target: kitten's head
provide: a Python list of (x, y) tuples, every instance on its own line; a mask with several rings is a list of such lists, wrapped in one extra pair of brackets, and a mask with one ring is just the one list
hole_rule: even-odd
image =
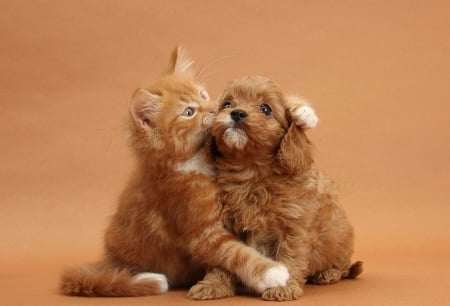
[(131, 145), (140, 152), (155, 151), (163, 152), (169, 157), (183, 159), (191, 157), (204, 145), (213, 116), (216, 104), (210, 100), (204, 87), (195, 81), (193, 67), (193, 62), (182, 48), (178, 47), (173, 52), (168, 70), (154, 83), (150, 86), (139, 89), (134, 93), (130, 105), (130, 135)]

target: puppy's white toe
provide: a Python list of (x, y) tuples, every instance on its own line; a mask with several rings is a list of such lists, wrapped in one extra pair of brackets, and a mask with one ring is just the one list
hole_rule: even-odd
[(281, 286), (286, 286), (288, 280), (290, 276), (288, 271), (286, 267), (282, 265), (274, 267), (273, 267), (267, 270), (264, 275), (262, 281), (261, 292), (267, 289), (268, 289)]
[(165, 275), (164, 274), (152, 273), (139, 273), (133, 277), (133, 281), (135, 282), (152, 281), (156, 281), (159, 285), (161, 294), (163, 292), (167, 292), (168, 290), (168, 281)]
[(294, 112), (292, 116), (294, 121), (297, 126), (308, 129), (316, 127), (317, 124), (319, 120), (313, 108), (309, 106), (302, 106)]

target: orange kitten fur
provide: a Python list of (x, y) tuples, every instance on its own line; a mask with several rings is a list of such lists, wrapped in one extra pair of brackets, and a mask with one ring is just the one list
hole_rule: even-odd
[[(286, 97), (274, 82), (262, 77), (245, 77), (231, 82), (224, 91), (220, 99), (219, 111), (211, 128), (217, 153), (218, 181), (222, 191), (221, 198), (224, 203), (224, 223), (230, 231), (263, 254), (285, 264), (291, 275), (287, 286), (267, 289), (262, 295), (263, 299), (280, 301), (298, 299), (303, 293), (303, 287), (308, 278), (314, 283), (327, 284), (336, 282), (343, 278), (355, 278), (362, 270), (362, 263), (358, 262), (352, 265), (350, 260), (353, 252), (353, 230), (343, 211), (338, 205), (336, 193), (332, 182), (316, 169), (313, 161), (312, 147), (302, 128), (304, 119), (300, 109), (304, 102), (294, 96)], [(212, 269), (204, 279), (191, 289), (190, 296), (196, 299), (215, 298), (213, 292), (234, 288), (235, 282), (232, 275), (219, 269)], [(207, 280), (220, 278), (224, 281), (220, 285)]]
[[(259, 292), (274, 287), (285, 285), (289, 276), (285, 266), (260, 255), (257, 251), (236, 240), (222, 225), (214, 169), (208, 150), (204, 150), (215, 105), (209, 99), (205, 89), (194, 81), (192, 70), (192, 62), (179, 47), (174, 51), (169, 69), (151, 86), (135, 91), (130, 106), (129, 140), (137, 158), (137, 166), (120, 198), (118, 208), (105, 234), (105, 254), (100, 263), (69, 268), (62, 275), (60, 286), (61, 292), (68, 295), (97, 296), (134, 296), (158, 294), (172, 288), (192, 285), (204, 275), (206, 266), (218, 266), (235, 274), (247, 285)], [(232, 289), (216, 294), (226, 296), (234, 294)]]

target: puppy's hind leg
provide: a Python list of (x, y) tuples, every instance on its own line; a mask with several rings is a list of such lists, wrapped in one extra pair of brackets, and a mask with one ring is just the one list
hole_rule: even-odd
[(353, 279), (363, 272), (363, 264), (361, 261), (357, 261), (350, 266), (347, 270), (343, 271), (334, 267), (318, 272), (308, 278), (308, 282), (319, 285), (327, 285), (335, 283), (342, 279)]
[(309, 276), (308, 282), (318, 285), (327, 285), (332, 284), (337, 282), (341, 279), (342, 275), (342, 272), (338, 269), (332, 267), (332, 268), (327, 269), (316, 273), (310, 277)]

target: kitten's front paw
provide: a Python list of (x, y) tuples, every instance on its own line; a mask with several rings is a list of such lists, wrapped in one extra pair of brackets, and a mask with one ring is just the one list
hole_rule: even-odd
[(295, 124), (300, 127), (307, 129), (316, 127), (318, 123), (319, 119), (316, 114), (313, 108), (309, 106), (302, 106), (293, 112), (292, 117)]
[(201, 281), (195, 285), (191, 287), (186, 297), (193, 300), (204, 300), (219, 299), (234, 296), (235, 294), (234, 287), (230, 286), (227, 284), (220, 282), (205, 281)]
[(303, 295), (303, 290), (301, 287), (295, 286), (289, 286), (285, 287), (277, 287), (268, 289), (263, 292), (262, 297), (263, 300), (274, 301), (286, 301), (295, 300), (299, 298)]
[(290, 276), (288, 271), (286, 267), (284, 265), (280, 265), (268, 269), (264, 274), (261, 282), (257, 289), (258, 292), (260, 293), (266, 290), (267, 289), (286, 285), (288, 280)]

